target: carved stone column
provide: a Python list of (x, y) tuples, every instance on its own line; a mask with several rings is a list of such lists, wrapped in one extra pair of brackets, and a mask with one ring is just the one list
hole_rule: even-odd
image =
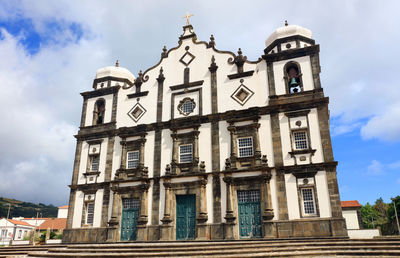
[(227, 128), (230, 133), (231, 137), (231, 145), (230, 162), (230, 167), (234, 169), (235, 168), (236, 168), (237, 147), (237, 140), (236, 127), (232, 124), (227, 127), (229, 128)]
[(177, 174), (177, 168), (176, 164), (178, 163), (179, 159), (179, 153), (178, 149), (179, 147), (177, 143), (177, 138), (176, 131), (174, 131), (171, 135), (171, 136), (173, 140), (172, 158), (171, 167), (171, 174)]
[(199, 162), (199, 154), (198, 150), (199, 142), (198, 143), (199, 139), (199, 137), (198, 139), (199, 133), (198, 129), (197, 127), (193, 133), (194, 140), (193, 143), (194, 141), (193, 150), (193, 162), (196, 166)]
[(143, 136), (140, 142), (140, 147), (139, 162), (139, 168), (143, 168), (144, 166), (144, 147), (146, 140)]
[(261, 188), (261, 193), (263, 204), (262, 219), (264, 238), (274, 238), (276, 233), (276, 230), (273, 224), (272, 220), (274, 216), (274, 213), (272, 208), (271, 195), (270, 185), (271, 173), (270, 175), (268, 171), (268, 174), (263, 174)]
[(111, 216), (110, 220), (108, 222), (107, 238), (107, 242), (114, 242), (119, 241), (119, 235), (120, 235), (118, 231), (119, 227), (119, 210), (121, 209), (121, 205), (122, 201), (121, 202), (121, 197), (118, 192), (115, 191), (115, 189), (111, 189), (113, 190), (113, 202)]
[(170, 182), (164, 182), (165, 192), (165, 199), (164, 212), (164, 216), (161, 221), (162, 221), (160, 236), (160, 240), (172, 240), (172, 231), (171, 204), (171, 191), (172, 191)]
[(253, 139), (254, 145), (254, 157), (257, 163), (256, 165), (260, 165), (261, 163), (260, 159), (261, 157), (260, 141), (259, 138), (259, 131), (260, 124), (256, 122), (254, 124), (253, 122), (254, 132), (254, 141)]
[(148, 240), (147, 228), (148, 216), (147, 212), (148, 210), (148, 190), (150, 185), (148, 184), (142, 184), (140, 187), (141, 196), (140, 215), (138, 221), (137, 240), (141, 240), (144, 241)]
[(224, 177), (224, 179), (223, 179), (226, 184), (226, 214), (225, 218), (226, 222), (225, 227), (225, 239), (234, 239), (234, 227), (236, 218), (233, 213), (232, 204), (232, 193), (231, 191), (232, 177)]
[(206, 193), (207, 181), (207, 177), (204, 177), (204, 178), (200, 180), (200, 197), (199, 195), (200, 200), (199, 201), (200, 205), (199, 210), (199, 215), (197, 218), (197, 239), (210, 239), (209, 228), (206, 223), (208, 219), (207, 210), (207, 198)]
[(127, 148), (126, 143), (126, 139), (124, 138), (123, 137), (120, 143), (122, 147), (121, 160), (120, 169), (126, 169)]

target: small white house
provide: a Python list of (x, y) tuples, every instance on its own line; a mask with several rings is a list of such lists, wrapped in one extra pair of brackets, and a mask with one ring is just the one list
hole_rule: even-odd
[(363, 229), (361, 213), (361, 207), (360, 203), (356, 200), (352, 200), (350, 201), (341, 201), (342, 213), (345, 219), (347, 228), (348, 236), (351, 238), (372, 238), (380, 235), (379, 229)]
[(62, 206), (58, 207), (58, 213), (57, 218), (67, 218), (68, 212), (68, 208), (69, 206), (67, 205)]
[(8, 245), (11, 240), (23, 240), (24, 237), (28, 235), (30, 231), (34, 230), (34, 226), (31, 225), (26, 222), (17, 220), (9, 219), (2, 218), (1, 220), (0, 218), (0, 244), (3, 245)]

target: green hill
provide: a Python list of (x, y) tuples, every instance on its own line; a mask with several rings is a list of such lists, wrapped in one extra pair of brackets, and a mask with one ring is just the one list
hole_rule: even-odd
[(52, 205), (46, 205), (41, 203), (37, 204), (26, 202), (8, 198), (0, 197), (0, 217), (7, 217), (7, 215), (9, 204), (11, 204), (9, 218), (16, 217), (36, 217), (38, 211), (39, 213), (39, 217), (57, 217), (58, 208)]

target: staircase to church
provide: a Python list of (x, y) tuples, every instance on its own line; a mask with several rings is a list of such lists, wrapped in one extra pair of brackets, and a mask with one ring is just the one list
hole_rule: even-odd
[[(363, 257), (367, 256), (372, 257), (400, 257), (400, 238), (370, 239), (345, 239), (341, 238), (331, 239), (309, 239), (287, 240), (259, 240), (237, 241), (218, 241), (202, 242), (196, 241), (174, 242), (116, 243), (108, 244), (73, 244), (60, 247), (47, 247), (47, 250), (29, 250), (26, 257)], [(0, 257), (5, 254), (0, 253)]]

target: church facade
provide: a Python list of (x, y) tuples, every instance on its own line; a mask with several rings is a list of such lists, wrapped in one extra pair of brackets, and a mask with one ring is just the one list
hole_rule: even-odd
[(257, 61), (249, 61), (239, 48), (237, 53), (218, 50), (213, 35), (209, 42), (199, 41), (191, 25), (185, 25), (177, 47), (167, 50), (164, 46), (159, 63), (136, 76), (118, 65), (99, 69), (93, 82), (93, 90), (81, 93), (83, 101), (80, 129), (76, 137), (77, 141), (70, 195), (67, 228), (64, 232), (64, 243), (172, 240), (210, 240), (231, 239), (347, 236), (339, 198), (336, 169), (337, 163), (333, 157), (329, 126), (328, 98), (324, 94), (320, 80), (319, 47), (311, 37), (311, 31), (299, 26), (287, 24), (271, 34), (266, 41), (266, 49)]

